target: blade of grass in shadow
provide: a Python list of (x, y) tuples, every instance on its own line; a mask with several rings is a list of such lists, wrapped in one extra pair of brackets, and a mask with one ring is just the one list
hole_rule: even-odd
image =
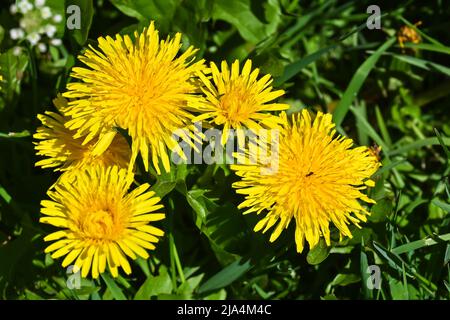
[(380, 110), (378, 106), (377, 105), (375, 109), (376, 117), (379, 129), (383, 139), (385, 142), (389, 147), (392, 145), (392, 141), (386, 125)]
[(391, 149), (390, 148), (370, 124), (360, 110), (354, 107), (350, 106), (349, 108), (355, 116), (361, 129), (370, 137), (380, 146), (381, 146), (383, 151), (387, 152)]
[[(341, 42), (349, 37), (354, 34), (362, 30), (367, 27), (366, 22), (363, 23), (356, 28), (350, 32), (338, 38), (336, 42), (313, 53), (285, 67), (283, 75), (274, 79), (274, 86), (278, 86), (284, 83), (300, 72), (304, 68), (311, 63), (319, 59), (323, 55), (341, 45)], [(383, 17), (384, 15), (380, 16)]]
[(199, 288), (198, 293), (203, 293), (208, 292), (222, 288), (227, 286), (236, 280), (241, 276), (247, 272), (252, 266), (250, 260), (242, 261), (242, 259), (239, 259), (227, 266), (209, 279)]
[(373, 68), (380, 57), (396, 40), (395, 38), (390, 38), (371, 55), (358, 69), (355, 73), (351, 80), (349, 85), (344, 93), (344, 94), (334, 112), (333, 117), (337, 127), (339, 127), (344, 119), (353, 101), (363, 84), (370, 72)]
[(338, 44), (335, 44), (328, 46), (319, 50), (314, 53), (309, 55), (304, 58), (293, 63), (287, 66), (286, 67), (284, 73), (279, 77), (274, 80), (274, 86), (278, 86), (284, 83), (290, 79), (298, 73), (305, 67), (311, 63), (319, 59), (323, 55), (327, 53), (338, 46)]

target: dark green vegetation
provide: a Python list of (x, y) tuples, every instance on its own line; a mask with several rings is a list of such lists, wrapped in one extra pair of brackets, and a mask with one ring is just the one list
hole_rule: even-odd
[[(134, 299), (167, 298), (336, 299), (360, 298), (375, 299), (448, 299), (450, 295), (450, 207), (449, 162), (450, 128), (449, 7), (442, 1), (377, 1), (383, 15), (381, 19), (382, 30), (366, 29), (367, 6), (375, 1), (203, 0), (114, 0), (110, 1), (66, 0), (65, 6), (76, 2), (82, 8), (82, 30), (76, 31), (64, 30), (65, 18), (59, 25), (57, 34), (62, 37), (64, 46), (43, 55), (28, 49), (26, 41), (21, 43), (24, 49), (18, 57), (13, 54), (13, 48), (17, 43), (9, 38), (9, 29), (19, 26), (17, 18), (9, 13), (10, 1), (2, 1), (0, 12), (0, 71), (4, 79), (0, 96), (0, 297), (11, 299)], [(171, 173), (151, 180), (157, 193), (162, 196), (168, 218), (162, 225), (167, 233), (149, 261), (138, 260), (133, 265), (133, 275), (114, 280), (106, 274), (98, 281), (82, 280), (80, 289), (72, 290), (66, 287), (67, 274), (60, 264), (44, 254), (43, 236), (54, 229), (38, 223), (40, 202), (57, 176), (50, 171), (34, 168), (35, 158), (31, 136), (38, 123), (35, 115), (51, 108), (51, 100), (64, 89), (71, 67), (77, 64), (76, 56), (91, 42), (94, 46), (96, 37), (130, 32), (148, 25), (150, 19), (154, 20), (163, 35), (182, 31), (185, 43), (200, 48), (198, 55), (215, 62), (251, 59), (262, 71), (274, 75), (276, 86), (286, 90), (285, 101), (291, 104), (291, 113), (305, 108), (333, 112), (340, 132), (354, 139), (357, 144), (381, 146), (382, 169), (376, 174), (376, 186), (370, 194), (378, 203), (371, 208), (372, 215), (361, 230), (355, 228), (353, 239), (335, 240), (331, 249), (321, 246), (310, 252), (295, 253), (293, 225), (273, 244), (268, 243), (269, 236), (252, 232), (258, 217), (242, 215), (237, 206), (242, 199), (230, 187), (236, 178), (226, 166), (193, 165), (174, 167)], [(406, 42), (404, 50), (398, 46), (397, 33), (404, 24), (412, 27), (418, 20), (422, 22), (417, 31), (423, 41), (415, 44)], [(381, 270), (381, 290), (367, 288), (367, 265), (378, 265)], [(64, 15), (63, 1), (47, 0), (47, 5)]]

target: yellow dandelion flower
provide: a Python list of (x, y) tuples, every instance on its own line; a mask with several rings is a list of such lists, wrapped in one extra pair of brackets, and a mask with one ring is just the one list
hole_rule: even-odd
[(127, 169), (120, 169), (116, 166), (106, 168), (101, 166), (90, 166), (76, 174), (72, 171), (64, 173), (53, 189), (47, 192), (51, 200), (42, 200), (40, 222), (49, 224), (61, 229), (45, 237), (44, 241), (55, 241), (45, 249), (46, 253), (52, 252), (52, 258), (59, 258), (65, 256), (61, 266), (66, 267), (73, 263), (76, 270), (81, 270), (82, 277), (86, 277), (91, 270), (92, 278), (98, 278), (99, 274), (105, 272), (106, 266), (114, 277), (118, 277), (118, 267), (122, 268), (126, 274), (131, 274), (131, 268), (126, 256), (136, 260), (137, 256), (147, 259), (149, 255), (146, 249), (152, 250), (164, 232), (148, 223), (164, 219), (165, 215), (158, 212), (164, 206), (158, 203), (161, 199), (155, 196), (154, 191), (148, 191), (149, 185), (143, 184), (127, 194), (130, 184)]
[(55, 106), (60, 113), (46, 111), (44, 115), (40, 114), (38, 117), (43, 126), (39, 127), (33, 137), (39, 141), (34, 143), (37, 155), (46, 157), (35, 164), (43, 168), (55, 168), (55, 171), (62, 171), (82, 168), (88, 165), (92, 165), (96, 164), (106, 166), (117, 165), (122, 168), (127, 168), (131, 157), (131, 151), (127, 142), (120, 134), (116, 136), (109, 147), (105, 152), (98, 156), (93, 154), (95, 140), (83, 145), (83, 138), (73, 138), (75, 133), (64, 126), (70, 118), (63, 115), (67, 105), (67, 100), (59, 95), (57, 98), (53, 100)]
[(173, 39), (161, 40), (153, 22), (141, 34), (135, 32), (133, 41), (128, 35), (102, 38), (98, 38), (99, 50), (94, 49), (91, 45), (79, 59), (88, 67), (73, 67), (72, 76), (83, 81), (68, 84), (64, 97), (75, 98), (69, 104), (67, 114), (73, 118), (67, 123), (67, 127), (78, 132), (75, 137), (85, 137), (84, 143), (90, 141), (96, 136), (100, 136), (94, 152), (99, 155), (106, 149), (116, 134), (114, 127), (119, 127), (127, 130), (132, 139), (132, 160), (130, 166), (134, 164), (137, 155), (141, 153), (146, 171), (149, 166), (149, 153), (156, 171), (160, 173), (159, 164), (161, 159), (165, 171), (170, 171), (168, 150), (176, 151), (184, 160), (186, 158), (173, 135), (177, 129), (188, 128), (188, 132), (182, 138), (193, 145), (189, 137), (195, 130), (191, 120), (193, 116), (188, 110), (188, 104), (200, 98), (197, 93), (198, 89), (193, 80), (193, 76), (204, 68), (203, 60), (193, 63), (194, 55), (197, 50), (191, 46), (182, 54), (177, 57), (181, 44), (181, 34), (177, 33)]
[(210, 66), (212, 77), (212, 81), (204, 75), (200, 74), (199, 76), (204, 86), (202, 89), (206, 97), (204, 101), (199, 102), (193, 107), (202, 114), (193, 119), (194, 121), (209, 120), (209, 122), (218, 125), (223, 125), (223, 133), (221, 141), (224, 146), (228, 138), (230, 129), (235, 129), (238, 136), (238, 142), (242, 145), (244, 138), (243, 129), (259, 130), (263, 128), (276, 128), (278, 119), (279, 118), (265, 111), (275, 111), (288, 109), (288, 104), (272, 103), (268, 103), (284, 94), (283, 90), (272, 91), (272, 82), (271, 75), (266, 75), (257, 80), (259, 73), (259, 69), (252, 70), (252, 64), (251, 60), (247, 60), (241, 73), (239, 69), (239, 61), (236, 60), (231, 66), (231, 72), (225, 60), (222, 62), (220, 71), (212, 61)]
[[(256, 139), (256, 149), (246, 148), (246, 155), (236, 155), (241, 164), (231, 165), (241, 180), (233, 184), (238, 193), (246, 195), (245, 201), (240, 204), (238, 208), (249, 208), (244, 214), (252, 212), (261, 213), (263, 210), (266, 214), (255, 227), (255, 231), (266, 231), (277, 224), (270, 238), (271, 242), (275, 241), (294, 217), (296, 223), (295, 236), (297, 251), (302, 253), (305, 238), (311, 249), (317, 245), (322, 235), (330, 246), (330, 222), (336, 226), (342, 236), (352, 236), (348, 226), (351, 222), (359, 227), (359, 221), (366, 221), (367, 211), (360, 202), (375, 203), (360, 191), (375, 184), (370, 178), (379, 167), (379, 163), (366, 146), (352, 148), (353, 141), (343, 136), (336, 136), (331, 114), (318, 113), (313, 122), (308, 111), (304, 110), (300, 114), (293, 116), (291, 123), (284, 112), (280, 115), (281, 123), (276, 152), (268, 153), (262, 139)], [(273, 156), (274, 153), (278, 158), (278, 170), (263, 170), (269, 165), (262, 155)], [(242, 164), (243, 157), (256, 159), (254, 163)]]

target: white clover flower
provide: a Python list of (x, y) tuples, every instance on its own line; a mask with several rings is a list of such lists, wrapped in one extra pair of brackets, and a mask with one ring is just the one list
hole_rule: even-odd
[(57, 30), (55, 26), (53, 25), (46, 25), (44, 28), (45, 32), (49, 38), (53, 38), (53, 37), (55, 34)]
[(45, 0), (35, 0), (35, 5), (38, 9), (39, 8), (45, 5)]
[(47, 47), (46, 44), (43, 43), (39, 43), (38, 46), (38, 50), (42, 53), (46, 52), (47, 51)]
[(19, 56), (22, 52), (22, 47), (18, 46), (15, 46), (13, 49), (13, 55), (15, 56)]
[(17, 4), (12, 4), (10, 7), (10, 13), (14, 15), (17, 13), (18, 9), (16, 5)]
[(57, 14), (53, 16), (53, 20), (56, 24), (57, 23), (61, 22), (63, 18), (62, 19), (62, 15), (58, 14)]
[(10, 30), (10, 36), (12, 40), (16, 40), (21, 39), (25, 36), (24, 30), (23, 30), (19, 28), (14, 28)]
[(21, 0), (17, 5), (18, 11), (22, 13), (23, 14), (27, 13), (27, 12), (32, 10), (33, 9), (33, 5), (26, 0)]
[(50, 43), (55, 46), (60, 46), (62, 44), (62, 40), (57, 38), (53, 39), (51, 39)]
[(41, 38), (41, 36), (37, 33), (32, 33), (28, 35), (27, 34), (27, 39), (30, 43), (33, 47), (34, 46), (38, 43)]
[(44, 7), (40, 10), (42, 18), (44, 19), (48, 19), (52, 17), (52, 13), (50, 8), (46, 6), (47, 7)]

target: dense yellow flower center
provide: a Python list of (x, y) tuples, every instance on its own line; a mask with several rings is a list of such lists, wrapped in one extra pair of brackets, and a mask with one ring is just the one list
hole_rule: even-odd
[(116, 239), (123, 231), (123, 225), (117, 222), (114, 216), (114, 213), (108, 210), (97, 210), (95, 211), (89, 211), (81, 217), (80, 222), (80, 229), (84, 236), (91, 239), (96, 240), (104, 240), (111, 241)]
[(256, 111), (255, 108), (255, 100), (251, 95), (250, 97), (245, 87), (240, 86), (234, 86), (230, 91), (226, 93), (221, 97), (218, 112), (224, 118), (231, 123), (234, 128), (240, 123), (249, 119), (251, 114)]

